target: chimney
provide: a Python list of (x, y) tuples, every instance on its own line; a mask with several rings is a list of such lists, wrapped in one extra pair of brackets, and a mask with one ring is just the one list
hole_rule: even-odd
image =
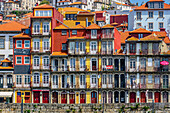
[(160, 31), (165, 31), (165, 28), (160, 28)]

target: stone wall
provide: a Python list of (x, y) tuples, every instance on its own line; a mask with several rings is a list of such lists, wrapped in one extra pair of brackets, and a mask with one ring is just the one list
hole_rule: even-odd
[[(103, 105), (101, 104), (64, 104), (24, 104), (24, 113), (102, 113), (103, 109)], [(170, 103), (165, 104), (163, 103), (157, 104), (155, 103), (153, 108), (153, 104), (152, 103), (146, 104), (140, 104), (138, 105), (140, 106), (136, 107), (138, 104), (134, 103), (136, 104), (127, 104), (126, 103), (125, 108), (123, 108), (124, 104), (105, 104), (104, 107), (104, 113), (122, 113), (123, 110), (125, 110), (125, 113), (144, 113), (144, 112), (143, 108), (147, 106), (149, 107), (149, 108), (146, 113), (154, 108), (155, 112), (158, 113), (170, 113)], [(21, 104), (16, 103), (14, 104), (0, 104), (0, 113), (21, 113)]]

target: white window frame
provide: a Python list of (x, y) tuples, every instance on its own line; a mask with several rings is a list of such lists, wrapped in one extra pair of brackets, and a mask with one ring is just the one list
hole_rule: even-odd
[(9, 47), (11, 50), (13, 47), (13, 38), (11, 37), (9, 37), (10, 46)]
[[(30, 57), (28, 56), (24, 56), (24, 64), (30, 64)], [(26, 57), (29, 58), (29, 63), (26, 63)]]
[[(24, 41), (24, 48), (28, 48), (30, 48), (30, 42), (30, 40), (25, 40)], [(26, 44), (28, 44), (29, 46), (27, 47), (26, 46)], [(29, 43), (27, 43), (25, 42), (28, 41)]]
[[(48, 35), (50, 30), (50, 26), (49, 22), (44, 22), (43, 25), (43, 34)], [(47, 28), (44, 28), (45, 27)]]
[(43, 73), (43, 86), (45, 87), (49, 86), (49, 73)]
[[(16, 47), (18, 48), (22, 48), (22, 40), (17, 40), (16, 43)], [(21, 44), (21, 47), (18, 46), (18, 44)], [(21, 43), (19, 43), (17, 42), (21, 41)]]
[(98, 62), (97, 58), (91, 58), (90, 63), (90, 67), (92, 71), (92, 61), (95, 60), (96, 62), (96, 68), (98, 68)]
[(26, 85), (30, 84), (30, 75), (25, 75), (24, 78), (24, 84)]
[(40, 74), (38, 73), (34, 73), (33, 78), (33, 82), (34, 80), (33, 85), (33, 86), (38, 87), (39, 87), (40, 81)]
[(75, 42), (70, 42), (69, 45), (70, 53), (74, 53), (75, 51)]
[(86, 82), (86, 75), (80, 75), (80, 88), (85, 88)]
[(93, 74), (92, 76), (91, 74), (91, 86), (92, 88), (96, 88), (98, 83), (97, 79), (97, 75)]
[(152, 75), (148, 75), (148, 83), (152, 83)]
[(43, 59), (43, 69), (49, 69), (49, 65), (50, 59), (49, 61), (49, 56), (44, 56)]
[(80, 42), (79, 44), (80, 50), (80, 54), (86, 53), (85, 52), (86, 45), (85, 42)]
[[(16, 64), (22, 64), (22, 56), (19, 56), (17, 57), (16, 58)], [(21, 63), (18, 63), (18, 58), (20, 57), (21, 59)]]
[(22, 75), (16, 75), (16, 84), (18, 85), (22, 85)]
[(107, 76), (108, 75), (104, 74), (102, 76), (102, 88), (106, 88), (107, 84)]
[[(91, 54), (96, 54), (97, 52), (97, 47), (98, 49), (97, 45), (98, 47), (97, 42), (98, 41), (91, 41), (90, 44), (90, 50)], [(96, 47), (95, 48), (95, 46), (96, 46)]]
[(59, 83), (59, 76), (57, 75), (53, 75), (53, 79), (52, 77), (53, 82), (51, 83), (53, 83), (53, 87), (57, 88)]
[(40, 34), (40, 23), (39, 22), (35, 22), (34, 24), (33, 22), (33, 34)]
[(70, 58), (70, 71), (75, 71), (76, 65), (76, 59), (74, 58)]
[(40, 49), (40, 40), (34, 40), (33, 43), (33, 50), (35, 51), (39, 51)]
[(77, 30), (72, 30), (72, 35), (77, 35)]
[[(40, 63), (40, 57), (38, 56), (34, 56), (33, 59), (33, 65), (34, 69), (39, 69)], [(36, 58), (35, 59), (35, 57), (36, 57)]]
[(91, 30), (91, 39), (96, 39), (97, 37), (97, 30)]
[(45, 51), (49, 51), (50, 47), (49, 39), (44, 39), (43, 42), (43, 50)]
[[(1, 39), (0, 40), (0, 49), (4, 49), (5, 47), (5, 39), (3, 38)], [(3, 40), (3, 41), (2, 42), (2, 40)], [(1, 47), (2, 46), (4, 47)]]

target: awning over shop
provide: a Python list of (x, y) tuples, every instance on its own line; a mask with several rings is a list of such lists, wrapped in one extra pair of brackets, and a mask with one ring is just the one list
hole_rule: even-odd
[(13, 92), (0, 92), (0, 97), (12, 97)]

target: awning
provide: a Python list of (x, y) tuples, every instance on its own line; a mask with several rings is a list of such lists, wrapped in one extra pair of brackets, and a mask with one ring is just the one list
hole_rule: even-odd
[(13, 92), (0, 92), (0, 97), (12, 97)]

